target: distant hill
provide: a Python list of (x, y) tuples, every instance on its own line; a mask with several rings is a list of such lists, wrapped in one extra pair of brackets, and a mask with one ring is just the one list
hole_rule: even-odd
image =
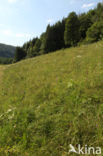
[(0, 44), (0, 57), (13, 58), (14, 57), (15, 49), (16, 47), (8, 45), (2, 44)]

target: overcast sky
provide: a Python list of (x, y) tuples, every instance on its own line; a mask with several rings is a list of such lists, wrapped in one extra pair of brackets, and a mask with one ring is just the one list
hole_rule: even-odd
[(97, 3), (103, 1), (101, 0), (0, 0), (0, 43), (3, 43), (17, 46), (18, 45), (23, 45), (23, 43), (33, 38), (34, 37), (38, 36), (47, 29), (46, 28), (46, 27), (49, 23), (52, 24), (59, 20), (60, 20), (64, 17), (68, 17), (67, 16), (71, 11), (75, 11), (78, 13), (79, 13), (83, 12), (95, 7)]

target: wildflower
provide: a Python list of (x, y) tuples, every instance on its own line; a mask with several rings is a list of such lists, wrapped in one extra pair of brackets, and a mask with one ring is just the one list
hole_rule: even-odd
[(70, 88), (74, 85), (73, 84), (72, 82), (68, 82), (68, 88)]
[(12, 109), (7, 109), (9, 110), (5, 113), (8, 113), (12, 111)]
[(12, 115), (7, 118), (9, 119), (13, 119), (14, 115), (14, 112)]
[(81, 58), (83, 56), (79, 55), (78, 54), (77, 58)]
[(1, 119), (3, 115), (0, 115), (0, 117)]

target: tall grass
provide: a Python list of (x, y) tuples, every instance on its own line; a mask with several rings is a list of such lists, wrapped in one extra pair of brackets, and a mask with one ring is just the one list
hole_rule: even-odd
[(96, 147), (99, 146), (103, 149), (103, 80), (103, 42), (99, 42), (91, 45), (82, 46), (74, 48), (61, 50), (47, 55), (37, 57), (32, 59), (28, 59), (12, 65), (6, 66), (3, 71), (3, 77), (0, 83), (1, 87), (0, 88), (0, 152), (1, 156), (5, 155), (16, 156), (67, 156), (69, 149), (69, 144), (73, 144), (75, 147), (77, 144), (81, 144), (81, 146), (87, 145)]

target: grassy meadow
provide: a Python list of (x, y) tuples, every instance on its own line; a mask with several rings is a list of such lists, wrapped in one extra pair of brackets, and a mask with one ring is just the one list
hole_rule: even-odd
[[(103, 41), (94, 44), (88, 45), (81, 45), (83, 46), (67, 49), (63, 49), (56, 52), (41, 56), (31, 59), (24, 60), (18, 63), (10, 65), (0, 66), (0, 156), (69, 156), (69, 144), (76, 146), (77, 144), (81, 144), (81, 146), (87, 145), (95, 147), (99, 146), (103, 149)], [(76, 154), (71, 154), (72, 156)]]

